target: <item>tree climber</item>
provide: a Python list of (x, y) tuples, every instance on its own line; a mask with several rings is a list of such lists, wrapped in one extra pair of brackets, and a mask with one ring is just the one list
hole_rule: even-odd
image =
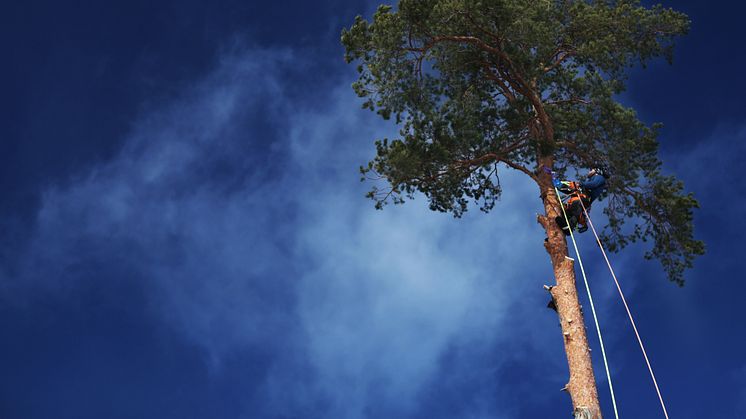
[(556, 216), (556, 222), (563, 230), (565, 235), (569, 235), (571, 230), (575, 230), (580, 225), (577, 231), (581, 233), (587, 230), (587, 221), (584, 214), (583, 207), (589, 212), (591, 208), (591, 204), (605, 192), (607, 188), (606, 182), (609, 177), (608, 170), (599, 167), (591, 169), (587, 175), (587, 180), (583, 182), (567, 181), (554, 180), (555, 187), (562, 193), (568, 196), (564, 204), (569, 226), (567, 224), (564, 215)]

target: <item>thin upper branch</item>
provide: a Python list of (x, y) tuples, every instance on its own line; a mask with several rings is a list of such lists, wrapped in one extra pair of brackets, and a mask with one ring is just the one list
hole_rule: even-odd
[(572, 97), (572, 98), (553, 101), (548, 101), (544, 102), (546, 106), (547, 105), (557, 105), (566, 103), (577, 104), (591, 105), (592, 103), (591, 101), (578, 97)]
[(538, 183), (539, 181), (537, 176), (531, 171), (524, 166), (514, 162), (496, 153), (488, 153), (474, 159), (457, 161), (458, 164), (464, 166), (478, 166), (483, 165), (491, 161), (500, 162), (504, 163), (513, 169), (518, 170), (529, 176), (531, 178)]
[(557, 54), (554, 55), (558, 57), (549, 65), (544, 67), (543, 70), (544, 73), (547, 73), (561, 65), (565, 61), (569, 58), (575, 55), (575, 51), (571, 50), (566, 51), (561, 51), (557, 56)]
[(500, 35), (496, 33), (486, 29), (482, 26), (477, 23), (474, 18), (468, 11), (462, 11), (458, 13), (466, 16), (466, 17), (472, 25), (480, 31), (493, 38), (496, 42), (501, 43), (503, 39)]
[(554, 143), (559, 147), (568, 149), (583, 161), (586, 165), (590, 166), (594, 164), (597, 160), (591, 155), (587, 152), (581, 149), (578, 145), (571, 141), (567, 140), (561, 140)]
[(485, 71), (485, 75), (488, 79), (493, 81), (497, 84), (500, 91), (505, 96), (509, 103), (513, 103), (516, 101), (516, 97), (514, 93), (510, 90), (504, 79), (495, 74), (492, 70), (488, 63), (482, 61), (482, 65)]

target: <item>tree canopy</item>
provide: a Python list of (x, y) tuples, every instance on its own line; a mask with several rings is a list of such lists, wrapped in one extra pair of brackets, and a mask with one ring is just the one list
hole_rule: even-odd
[(522, 172), (540, 184), (542, 168), (547, 167), (562, 177), (568, 171), (603, 166), (611, 170), (603, 241), (612, 250), (618, 250), (635, 241), (653, 241), (646, 257), (659, 259), (671, 280), (683, 285), (683, 271), (691, 266), (695, 256), (704, 253), (704, 244), (693, 237), (693, 209), (699, 205), (691, 193), (685, 193), (682, 181), (662, 173), (657, 140), (658, 124), (648, 126), (614, 97), (624, 90), (628, 69), (660, 56), (671, 62), (674, 38), (687, 32), (690, 20), (683, 14), (659, 5), (647, 8), (635, 0), (400, 0), (398, 7), (380, 6), (370, 22), (360, 16), (341, 34), (347, 62), (358, 62), (359, 79), (352, 86), (367, 108), (400, 124), (399, 138), (376, 140), (377, 157), (360, 169), (365, 176), (380, 176), (388, 182), (385, 188), (374, 186), (369, 195), (380, 209), (388, 200), (398, 204), (420, 192), (428, 198), (431, 209), (461, 216), (473, 203), (486, 212), (493, 208), (502, 191), (496, 169), (500, 163)]

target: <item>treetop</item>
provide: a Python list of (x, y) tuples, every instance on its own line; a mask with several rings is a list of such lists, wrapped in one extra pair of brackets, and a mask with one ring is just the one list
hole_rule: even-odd
[(661, 6), (646, 7), (634, 0), (400, 0), (398, 7), (380, 6), (370, 22), (358, 15), (353, 25), (341, 33), (347, 61), (356, 63), (359, 77), (352, 87), (363, 100), (363, 106), (400, 124), (399, 138), (376, 140), (376, 157), (361, 169), (363, 176), (384, 178), (388, 187), (374, 186), (369, 195), (380, 209), (388, 201), (399, 203), (419, 192), (428, 198), (431, 209), (460, 216), (472, 202), (485, 212), (491, 210), (502, 192), (497, 171), (502, 164), (525, 174), (542, 186), (541, 170), (544, 165), (558, 174), (602, 165), (611, 169), (604, 241), (614, 251), (632, 242), (651, 239), (654, 245), (646, 256), (660, 259), (671, 280), (683, 284), (683, 269), (690, 267), (695, 256), (703, 253), (704, 245), (693, 237), (692, 216), (697, 202), (678, 179), (662, 174), (656, 137), (661, 125), (648, 126), (639, 120), (634, 110), (621, 105), (614, 96), (624, 90), (628, 68), (662, 57), (671, 62), (675, 38), (687, 32), (690, 22), (684, 14)]

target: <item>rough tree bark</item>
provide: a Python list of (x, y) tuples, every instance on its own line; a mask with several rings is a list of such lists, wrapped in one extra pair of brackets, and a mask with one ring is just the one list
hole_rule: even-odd
[[(550, 256), (556, 281), (555, 285), (549, 290), (555, 302), (560, 322), (569, 369), (569, 380), (565, 388), (571, 397), (576, 419), (598, 419), (602, 418), (583, 315), (578, 296), (575, 277), (574, 262), (569, 256), (567, 242), (564, 234), (555, 221), (555, 217), (562, 215), (559, 202), (549, 174), (539, 173), (539, 185), (546, 214), (538, 216), (538, 221), (545, 229), (547, 236), (545, 247)], [(551, 168), (552, 159), (544, 159), (541, 164)]]

